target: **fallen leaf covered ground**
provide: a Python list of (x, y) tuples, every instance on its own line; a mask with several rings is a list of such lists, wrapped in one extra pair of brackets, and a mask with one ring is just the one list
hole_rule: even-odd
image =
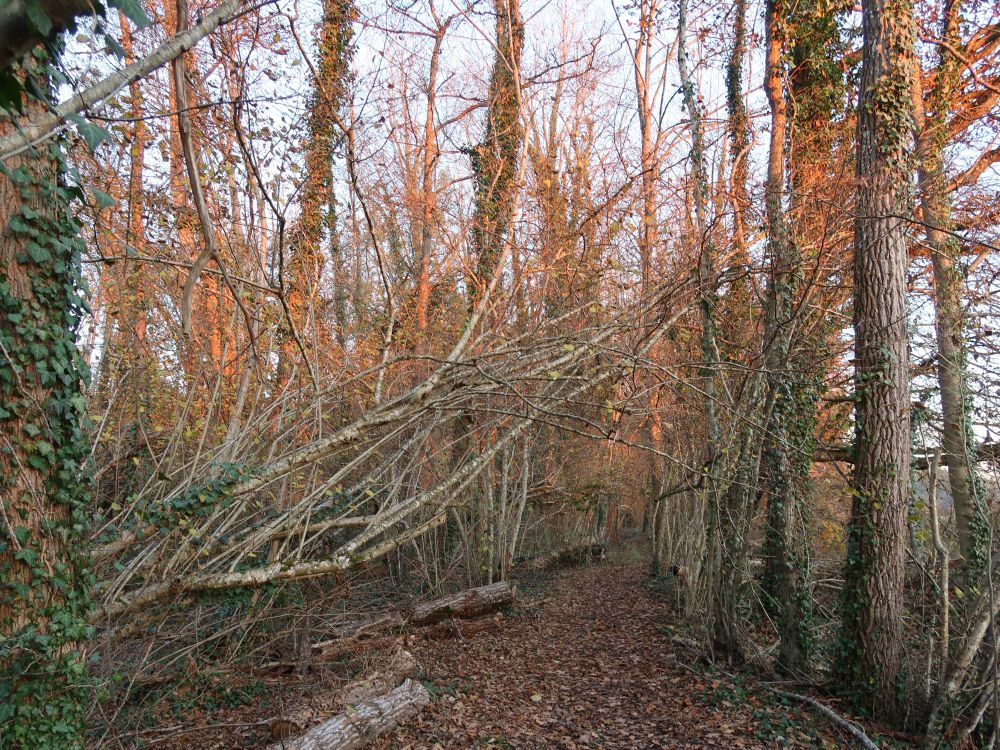
[[(342, 711), (336, 696), (359, 659), (376, 668), (401, 640), (417, 659), (420, 678), (434, 698), (420, 714), (373, 743), (374, 750), (442, 750), (476, 748), (669, 750), (811, 748), (853, 748), (856, 741), (805, 707), (784, 704), (750, 677), (714, 671), (669, 636), (676, 618), (663, 592), (650, 589), (645, 563), (604, 563), (562, 571), (524, 582), (514, 610), (473, 621), (452, 621), (413, 631), (407, 636), (370, 640), (362, 653), (341, 665), (317, 663), (300, 673), (275, 674), (253, 684), (264, 689), (257, 699), (230, 709), (192, 712), (190, 698), (179, 707), (181, 723), (141, 733), (140, 747), (174, 750), (271, 747), (275, 720), (306, 713), (316, 722)], [(905, 746), (880, 738), (882, 750)]]
[(482, 747), (540, 748), (665, 748), (688, 750), (707, 748), (846, 747), (852, 746), (795, 708), (781, 706), (728, 680), (719, 680), (687, 663), (691, 661), (660, 629), (672, 617), (667, 602), (645, 589), (644, 566), (604, 564), (561, 572), (546, 587), (544, 598), (537, 606), (521, 604), (496, 630), (442, 640), (428, 640), (411, 647), (423, 669), (422, 676), (436, 700), (418, 716), (373, 745), (380, 750), (437, 750)]

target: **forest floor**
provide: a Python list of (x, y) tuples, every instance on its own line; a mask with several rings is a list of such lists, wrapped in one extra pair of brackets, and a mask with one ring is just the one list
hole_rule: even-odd
[(649, 591), (646, 564), (608, 562), (561, 572), (545, 584), (536, 602), (526, 596), (497, 632), (478, 634), (462, 640), (431, 640), (411, 648), (423, 670), (422, 677), (436, 699), (426, 709), (375, 745), (378, 750), (440, 750), (456, 748), (598, 748), (640, 750), (656, 748), (691, 750), (706, 748), (851, 748), (854, 742), (805, 710), (783, 704), (742, 677), (713, 672), (670, 639), (669, 623), (674, 618), (665, 596)]
[[(612, 556), (608, 561), (521, 581), (516, 607), (489, 620), (439, 626), (400, 638), (417, 659), (420, 679), (432, 694), (432, 704), (371, 746), (377, 750), (439, 750), (478, 748), (670, 750), (857, 747), (857, 741), (806, 706), (784, 703), (748, 675), (733, 674), (712, 667), (671, 636), (676, 617), (664, 592), (651, 587), (644, 562)], [(172, 736), (168, 731), (147, 745), (172, 750), (199, 748), (266, 748), (273, 744), (263, 717), (293, 713), (296, 705), (322, 706), (344, 680), (342, 668), (266, 680), (269, 689), (248, 704), (194, 716), (185, 710), (186, 725)], [(904, 746), (878, 737), (882, 750)], [(371, 665), (385, 656), (368, 651), (364, 657)], [(327, 705), (323, 715), (336, 713), (335, 707)]]

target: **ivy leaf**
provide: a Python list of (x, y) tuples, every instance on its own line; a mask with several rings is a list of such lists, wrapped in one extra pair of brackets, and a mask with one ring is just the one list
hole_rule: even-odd
[(109, 0), (110, 5), (117, 8), (140, 29), (145, 28), (151, 24), (151, 20), (139, 0)]
[(22, 549), (14, 553), (14, 558), (23, 562), (30, 566), (34, 566), (37, 564), (39, 557), (38, 551), (34, 549)]
[(86, 120), (81, 116), (77, 114), (70, 114), (66, 118), (76, 125), (77, 132), (83, 137), (92, 153), (98, 146), (105, 141), (111, 139), (111, 133), (102, 127), (94, 125)]
[(94, 187), (90, 187), (90, 190), (94, 196), (99, 207), (102, 208), (108, 208), (117, 205), (117, 201), (110, 195)]
[(0, 72), (0, 107), (9, 111), (14, 111), (23, 112), (23, 106), (22, 97), (23, 87), (16, 77), (7, 70)]
[(126, 56), (126, 52), (119, 42), (114, 37), (109, 34), (104, 34), (104, 41), (108, 50), (112, 52), (119, 60), (124, 60)]
[(29, 242), (26, 249), (29, 257), (36, 264), (41, 264), (45, 263), (51, 259), (51, 253), (45, 248), (35, 242)]
[(47, 37), (52, 30), (53, 25), (51, 20), (37, 0), (30, 0), (26, 4), (25, 11), (28, 19), (34, 27), (43, 37)]

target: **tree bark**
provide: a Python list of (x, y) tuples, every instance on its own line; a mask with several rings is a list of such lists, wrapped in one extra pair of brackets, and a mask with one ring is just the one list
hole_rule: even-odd
[(893, 719), (899, 716), (897, 682), (901, 659), (904, 560), (907, 541), (910, 447), (909, 381), (906, 296), (907, 242), (903, 223), (909, 214), (910, 150), (913, 124), (911, 96), (915, 30), (911, 6), (889, 0), (863, 0), (863, 62), (858, 111), (857, 148), (858, 199), (854, 255), (854, 299), (856, 418), (854, 493), (848, 541), (839, 668), (841, 684), (857, 704), (879, 717)]
[(449, 618), (468, 618), (481, 616), (513, 603), (516, 590), (505, 580), (492, 584), (459, 592), (416, 605), (407, 619), (408, 624), (420, 626), (433, 624)]
[[(974, 581), (982, 571), (988, 554), (988, 523), (980, 496), (970, 442), (971, 435), (964, 340), (965, 317), (962, 302), (964, 281), (958, 267), (959, 243), (950, 232), (953, 226), (948, 180), (944, 162), (944, 150), (949, 141), (948, 122), (951, 105), (959, 80), (962, 64), (946, 46), (940, 45), (934, 85), (930, 100), (932, 110), (924, 118), (918, 141), (920, 163), (918, 184), (921, 207), (933, 269), (935, 325), (938, 346), (937, 371), (943, 418), (942, 448), (954, 505), (960, 551)], [(953, 49), (961, 46), (959, 31), (960, 15), (960, 0), (948, 0), (945, 4), (941, 36)]]
[(284, 740), (272, 746), (270, 750), (357, 750), (413, 715), (430, 702), (430, 695), (421, 683), (408, 678), (400, 686), (383, 696), (360, 702), (345, 712), (311, 729), (300, 737), (292, 740)]
[(771, 275), (767, 293), (764, 338), (767, 388), (764, 460), (767, 478), (766, 577), (770, 607), (774, 612), (780, 637), (778, 667), (790, 673), (804, 673), (808, 666), (808, 642), (805, 631), (808, 617), (801, 556), (797, 554), (794, 529), (800, 498), (799, 487), (802, 473), (795, 441), (797, 422), (808, 419), (808, 415), (799, 413), (802, 385), (790, 363), (792, 336), (795, 321), (793, 301), (797, 278), (801, 273), (801, 257), (791, 235), (784, 207), (789, 120), (783, 59), (786, 53), (789, 9), (781, 0), (768, 0), (766, 7), (767, 46), (766, 61), (766, 91), (771, 110), (771, 128), (766, 191), (766, 212)]
[[(61, 171), (60, 143), (0, 164), (0, 444), (0, 639), (0, 744), (28, 748), (83, 748), (85, 711), (90, 697), (76, 643), (88, 637), (86, 618), (90, 603), (85, 563), (78, 551), (89, 491), (83, 470), (90, 444), (84, 431), (86, 407), (81, 388), (88, 372), (76, 344), (76, 330), (85, 313), (80, 266), (82, 246)], [(30, 114), (43, 110), (40, 104), (28, 103)], [(0, 130), (8, 134), (14, 129), (5, 125)]]

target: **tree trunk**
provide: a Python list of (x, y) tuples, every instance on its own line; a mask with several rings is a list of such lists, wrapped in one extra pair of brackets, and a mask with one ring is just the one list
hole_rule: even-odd
[(486, 131), (482, 143), (472, 152), (472, 163), (475, 180), (475, 212), (472, 230), (473, 244), (477, 253), (475, 278), (470, 291), (472, 309), (486, 290), (495, 272), (511, 229), (514, 210), (520, 154), (524, 135), (520, 114), (521, 91), (520, 70), (524, 36), (524, 22), (521, 16), (519, 0), (493, 0), (496, 17), (496, 53), (491, 76), (487, 107)]
[[(397, 647), (387, 664), (378, 670), (369, 672), (354, 680), (342, 689), (338, 697), (339, 704), (349, 707), (384, 695), (392, 691), (417, 669), (417, 663), (412, 654), (404, 649)], [(270, 724), (271, 738), (275, 740), (285, 740), (291, 736), (305, 733), (310, 726), (316, 724), (318, 717), (315, 708), (310, 707), (286, 713), (275, 719)]]
[[(0, 453), (0, 649), (0, 745), (27, 748), (83, 748), (84, 713), (91, 697), (86, 687), (85, 666), (76, 644), (88, 636), (89, 584), (79, 549), (89, 495), (83, 469), (89, 450), (84, 428), (86, 407), (80, 384), (88, 375), (76, 343), (76, 331), (86, 309), (82, 293), (80, 229), (70, 209), (71, 193), (62, 180), (61, 144), (52, 143), (0, 165), (0, 352), (0, 434), (4, 448)], [(28, 114), (38, 114), (41, 106), (28, 104)]]
[(705, 156), (701, 107), (691, 71), (687, 50), (687, 0), (680, 0), (678, 18), (678, 63), (684, 107), (690, 118), (692, 142), (690, 155), (692, 172), (691, 187), (698, 259), (697, 268), (698, 291), (701, 316), (701, 356), (700, 377), (705, 419), (706, 446), (705, 471), (705, 490), (709, 511), (707, 526), (706, 562), (704, 568), (707, 590), (714, 591), (717, 586), (723, 562), (722, 525), (726, 522), (721, 511), (719, 494), (721, 429), (717, 409), (718, 347), (716, 341), (715, 313), (718, 300), (715, 272), (715, 248), (710, 235), (709, 219), (707, 215), (708, 179)]
[[(944, 161), (944, 150), (949, 141), (948, 122), (951, 104), (959, 81), (961, 63), (946, 46), (940, 45), (934, 88), (930, 100), (932, 111), (925, 117), (918, 141), (920, 164), (918, 185), (922, 211), (933, 268), (935, 325), (938, 346), (937, 371), (943, 417), (942, 445), (954, 505), (960, 550), (972, 580), (978, 580), (988, 555), (988, 528), (971, 451), (970, 403), (966, 379), (966, 356), (963, 343), (965, 323), (962, 302), (964, 282), (956, 261), (961, 250), (952, 232), (953, 223), (947, 176)], [(961, 46), (959, 32), (960, 0), (948, 0), (945, 5), (941, 36), (953, 49)]]
[(798, 491), (802, 473), (797, 464), (800, 460), (794, 440), (797, 424), (810, 416), (799, 412), (802, 384), (790, 364), (790, 353), (795, 319), (793, 302), (797, 276), (801, 274), (801, 258), (790, 232), (784, 208), (789, 117), (783, 59), (786, 53), (789, 8), (779, 0), (769, 0), (766, 7), (767, 27), (766, 90), (771, 110), (771, 132), (767, 175), (766, 208), (771, 277), (768, 287), (764, 336), (767, 387), (764, 459), (767, 479), (766, 576), (768, 605), (774, 614), (780, 638), (778, 666), (789, 673), (802, 673), (808, 669), (808, 640), (806, 636), (808, 599), (804, 591), (803, 561), (797, 552), (794, 529), (800, 498)]
[(882, 718), (897, 719), (899, 706), (897, 684), (901, 660), (904, 558), (906, 549), (910, 451), (909, 382), (906, 297), (907, 244), (903, 222), (909, 214), (910, 173), (908, 166), (913, 121), (911, 96), (915, 29), (910, 5), (881, 0), (863, 0), (863, 62), (858, 111), (858, 199), (854, 256), (854, 299), (856, 418), (854, 493), (848, 541), (839, 668), (841, 684), (859, 706)]
[(357, 750), (413, 715), (430, 702), (430, 695), (421, 683), (408, 678), (400, 686), (383, 696), (358, 703), (349, 710), (313, 728), (300, 737), (292, 740), (283, 740), (279, 743), (271, 746), (271, 750)]
[(527, 564), (529, 568), (536, 571), (562, 564), (573, 564), (587, 561), (591, 559), (600, 560), (605, 556), (605, 546), (595, 538), (584, 541), (564, 546), (532, 560)]
[(440, 56), (448, 24), (439, 24), (436, 29), (428, 76), (424, 133), (423, 169), (421, 178), (422, 208), (420, 239), (417, 260), (416, 317), (418, 333), (417, 348), (419, 353), (426, 353), (428, 340), (426, 335), (431, 288), (430, 273), (433, 237), (433, 227), (437, 204), (437, 195), (434, 181), (438, 155), (435, 101)]
[[(743, 62), (747, 52), (746, 0), (735, 0), (734, 41), (727, 67), (727, 106), (732, 167), (730, 178), (730, 202), (733, 213), (733, 249), (729, 267), (749, 266), (750, 260), (747, 250), (747, 233), (745, 216), (751, 205), (748, 190), (751, 138), (748, 112), (744, 99), (743, 75), (744, 71)], [(748, 315), (749, 295), (749, 285), (747, 279), (733, 282), (727, 314), (744, 318)]]
[(470, 618), (489, 613), (513, 603), (516, 591), (508, 582), (502, 581), (492, 584), (459, 592), (416, 605), (407, 621), (411, 625), (429, 625), (451, 618)]

